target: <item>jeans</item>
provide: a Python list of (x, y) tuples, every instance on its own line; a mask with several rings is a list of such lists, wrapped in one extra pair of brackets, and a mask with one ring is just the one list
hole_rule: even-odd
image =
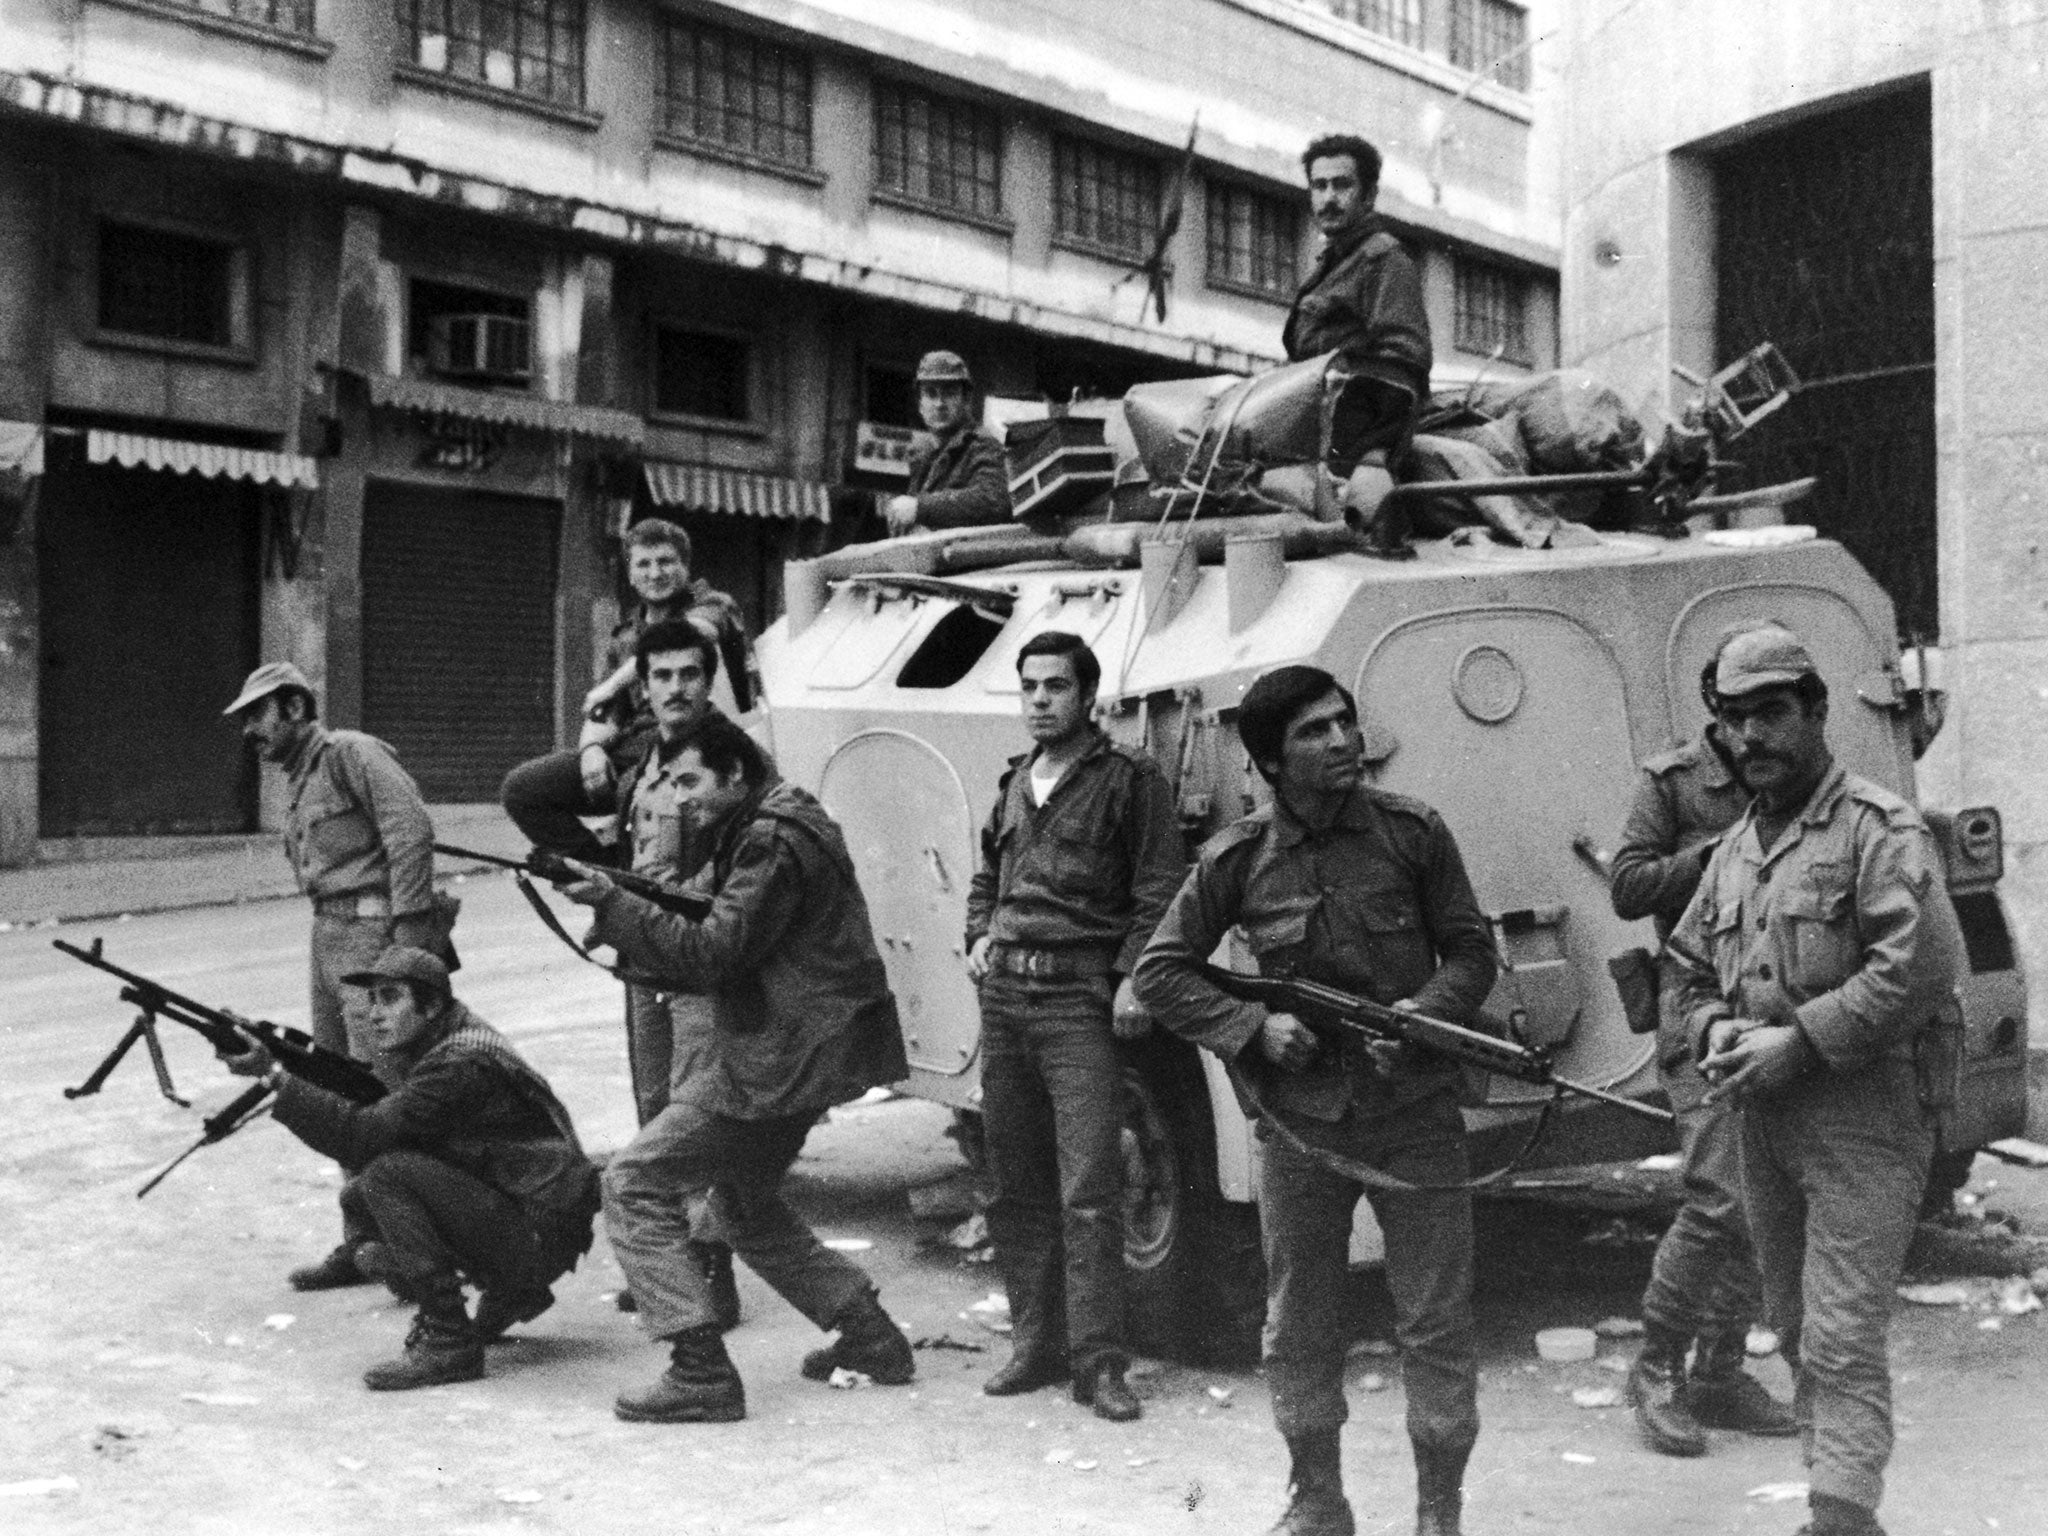
[(1656, 1251), (1642, 1306), (1646, 1322), (1679, 1338), (1709, 1341), (1744, 1336), (1761, 1310), (1761, 1285), (1742, 1207), (1739, 1116), (1726, 1105), (1703, 1102), (1704, 1087), (1695, 1068), (1686, 1063), (1663, 1076), (1677, 1116), (1682, 1155), (1684, 1202)]
[(551, 850), (568, 857), (601, 864), (607, 861), (605, 848), (579, 817), (612, 814), (615, 809), (608, 794), (594, 801), (583, 784), (578, 751), (570, 750), (546, 754), (523, 763), (510, 770), (501, 785), (500, 801), (508, 816), (534, 846)]
[[(1386, 1270), (1403, 1362), (1408, 1433), (1415, 1445), (1448, 1452), (1469, 1451), (1478, 1435), (1476, 1347), (1470, 1306), (1475, 1264), (1470, 1191), (1391, 1191), (1362, 1185), (1305, 1157), (1261, 1125), (1260, 1215), (1269, 1279), (1264, 1354), (1277, 1428), (1288, 1438), (1339, 1427), (1349, 1415), (1344, 1393), (1343, 1309), (1353, 1212), (1361, 1193), (1368, 1199), (1385, 1237)], [(1335, 1124), (1291, 1116), (1287, 1124), (1302, 1140), (1413, 1182), (1452, 1183), (1468, 1177), (1464, 1125), (1453, 1094), (1443, 1092), (1369, 1119), (1352, 1110)]]
[(741, 1120), (717, 1114), (687, 1095), (675, 1099), (612, 1159), (602, 1178), (606, 1229), (649, 1335), (662, 1340), (715, 1321), (702, 1268), (688, 1249), (693, 1234), (684, 1201), (694, 1191), (709, 1188), (711, 1210), (736, 1254), (780, 1295), (821, 1329), (830, 1329), (853, 1302), (874, 1289), (865, 1271), (842, 1255), (824, 1247), (780, 1195), (780, 1185), (820, 1112), (762, 1120)]
[(1770, 1097), (1753, 1099), (1741, 1108), (1740, 1139), (1745, 1203), (1763, 1282), (1767, 1316), (1795, 1369), (1795, 1400), (1812, 1491), (1876, 1509), (1893, 1443), (1887, 1337), (1890, 1316), (1932, 1155), (1933, 1131), (1920, 1108), (1912, 1064), (1883, 1061), (1846, 1074), (1817, 1070)]
[(1105, 1361), (1124, 1362), (1122, 1076), (1111, 1025), (1111, 977), (1031, 979), (997, 971), (980, 984), (983, 1120), (994, 1197), (986, 1215), (1011, 1306), (1013, 1347), (1019, 1359), (1045, 1364), (1064, 1360), (1083, 1379)]

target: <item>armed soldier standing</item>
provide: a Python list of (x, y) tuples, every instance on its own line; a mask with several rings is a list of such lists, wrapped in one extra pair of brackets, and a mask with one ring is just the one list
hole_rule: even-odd
[(843, 1367), (890, 1385), (910, 1381), (915, 1357), (860, 1266), (824, 1246), (782, 1199), (780, 1184), (824, 1110), (908, 1074), (895, 1008), (842, 832), (813, 797), (775, 778), (760, 748), (730, 720), (703, 720), (681, 749), (675, 769), (676, 794), (712, 840), (712, 861), (703, 879), (715, 902), (702, 922), (664, 912), (593, 871), (565, 893), (596, 910), (595, 935), (636, 969), (712, 999), (716, 1034), (714, 1064), (702, 1087), (674, 1098), (609, 1165), (603, 1178), (607, 1229), (650, 1336), (670, 1345), (670, 1365), (647, 1390), (620, 1394), (614, 1409), (622, 1419), (676, 1423), (738, 1420), (746, 1415), (744, 1387), (724, 1347), (708, 1284), (691, 1246), (681, 1197), (705, 1187), (735, 1251), (780, 1294), (838, 1341), (805, 1357), (801, 1373), (821, 1382)]
[[(1682, 1022), (1665, 987), (1661, 989), (1656, 1049), (1658, 1074), (1677, 1116), (1683, 1159), (1683, 1204), (1658, 1246), (1643, 1303), (1645, 1344), (1627, 1380), (1639, 1429), (1650, 1447), (1669, 1456), (1697, 1456), (1708, 1449), (1703, 1426), (1777, 1437), (1797, 1432), (1792, 1414), (1745, 1371), (1747, 1334), (1761, 1309), (1761, 1285), (1742, 1210), (1737, 1123), (1725, 1103), (1709, 1102)], [(1611, 900), (1618, 917), (1652, 919), (1664, 941), (1691, 901), (1719, 838), (1744, 813), (1750, 798), (1716, 724), (1710, 722), (1697, 739), (1646, 762), (1612, 867)], [(1711, 709), (1716, 651), (1701, 679)]]
[[(342, 1192), (343, 1208), (361, 1237), (354, 1263), (419, 1309), (400, 1358), (370, 1368), (363, 1379), (372, 1390), (400, 1390), (476, 1379), (484, 1375), (484, 1343), (551, 1306), (551, 1285), (589, 1250), (598, 1203), (596, 1170), (586, 1158), (566, 1111), (547, 1083), (500, 1034), (451, 996), (447, 969), (438, 958), (416, 948), (397, 946), (342, 980), (369, 991), (368, 1028), (395, 1079), (395, 1089), (372, 1105), (361, 1105), (284, 1072), (260, 1043), (228, 1063), (239, 1075), (267, 1078), (276, 1094), (273, 1116), (310, 1147), (353, 1170)], [(465, 1278), (482, 1291), (473, 1321), (464, 1300)]]
[[(283, 846), (301, 890), (312, 899), (314, 914), (310, 950), (311, 1032), (317, 1044), (380, 1067), (365, 1018), (343, 993), (343, 976), (363, 969), (394, 944), (452, 956), (448, 943), (449, 910), (438, 903), (433, 885), (432, 825), (416, 783), (400, 766), (390, 745), (360, 731), (327, 729), (319, 724), (315, 696), (303, 673), (290, 663), (269, 663), (255, 670), (226, 710), (264, 759), (285, 771), (288, 794)], [(358, 1235), (345, 1216), (343, 1241), (322, 1260), (292, 1271), (289, 1282), (298, 1290), (313, 1290), (363, 1283), (366, 1278), (352, 1259)]]
[(1235, 927), (1243, 930), (1261, 972), (1316, 980), (1463, 1024), (1488, 995), (1496, 970), (1493, 940), (1448, 827), (1428, 805), (1368, 786), (1355, 701), (1326, 671), (1289, 665), (1259, 678), (1245, 694), (1236, 721), (1245, 750), (1275, 791), (1272, 804), (1212, 838), (1154, 935), (1136, 972), (1138, 997), (1163, 1026), (1228, 1060), (1261, 1116), (1260, 1216), (1270, 1283), (1264, 1353), (1276, 1422), (1291, 1451), (1290, 1502), (1274, 1536), (1351, 1536), (1356, 1525), (1342, 1486), (1339, 1430), (1346, 1417), (1342, 1317), (1353, 1209), (1364, 1194), (1383, 1231), (1407, 1396), (1407, 1423), (1417, 1471), (1419, 1536), (1458, 1536), (1464, 1470), (1479, 1431), (1472, 1310), (1473, 1224), (1457, 1066), (1402, 1044), (1323, 1043), (1299, 1020), (1227, 997), (1198, 970)]
[(882, 510), (890, 535), (906, 534), (916, 529), (939, 529), (1003, 523), (1012, 517), (1007, 470), (1001, 444), (975, 424), (971, 411), (973, 380), (965, 361), (956, 353), (941, 350), (925, 354), (916, 373), (919, 412), (929, 434), (914, 446), (909, 463), (909, 483), (905, 492), (885, 499)]
[(1886, 1331), (1933, 1153), (1932, 1085), (1921, 1080), (1961, 975), (1962, 940), (1936, 848), (1917, 810), (1887, 790), (1840, 769), (1826, 745), (1827, 689), (1801, 639), (1775, 625), (1736, 635), (1721, 650), (1715, 674), (1718, 728), (1756, 802), (1719, 844), (1670, 944), (1680, 983), (1677, 1002), (1715, 1099), (1738, 1104), (1744, 1199), (1770, 1317), (1795, 1368), (1795, 1401), (1811, 1488), (1809, 1536), (1882, 1536), (1875, 1516), (1893, 1440)]
[(1091, 718), (1100, 675), (1099, 661), (1076, 634), (1048, 630), (1024, 642), (1017, 659), (1024, 719), (1037, 747), (1004, 773), (968, 894), (968, 973), (979, 985), (984, 1128), (995, 1195), (987, 1214), (1013, 1320), (1013, 1357), (982, 1388), (990, 1396), (1020, 1393), (1073, 1376), (1073, 1397), (1113, 1422), (1138, 1418), (1141, 1409), (1124, 1376), (1122, 1073), (1115, 1042), (1149, 1028), (1128, 978), (1180, 879), (1185, 863), (1171, 792), (1149, 756), (1111, 743)]

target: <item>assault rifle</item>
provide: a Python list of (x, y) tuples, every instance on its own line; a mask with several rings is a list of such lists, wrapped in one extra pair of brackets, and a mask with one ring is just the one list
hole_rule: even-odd
[[(98, 1093), (105, 1081), (138, 1041), (147, 1046), (160, 1093), (183, 1108), (190, 1103), (176, 1093), (156, 1030), (157, 1019), (168, 1019), (196, 1030), (219, 1054), (244, 1055), (251, 1037), (261, 1043), (284, 1071), (359, 1104), (373, 1103), (384, 1096), (385, 1086), (365, 1064), (316, 1044), (304, 1031), (243, 1017), (205, 1004), (104, 959), (102, 940), (95, 938), (89, 950), (57, 939), (53, 946), (76, 960), (113, 975), (124, 984), (119, 997), (140, 1010), (130, 1029), (80, 1086), (62, 1090), (68, 1100)], [(203, 1123), (203, 1136), (138, 1190), (138, 1198), (146, 1195), (183, 1161), (204, 1146), (226, 1139), (256, 1115), (270, 1095), (268, 1084), (257, 1082)]]
[[(701, 922), (712, 910), (713, 900), (709, 895), (636, 872), (593, 865), (612, 884), (667, 911)], [(450, 857), (471, 860), (543, 879), (559, 887), (583, 878), (580, 872), (568, 859), (552, 851), (535, 847), (522, 860), (437, 842), (432, 845), (433, 851)]]
[(1556, 1075), (1549, 1050), (1486, 1034), (1426, 1015), (1386, 1005), (1315, 981), (1248, 974), (1204, 963), (1198, 969), (1210, 983), (1231, 996), (1295, 1016), (1320, 1035), (1339, 1030), (1380, 1042), (1406, 1041), (1486, 1072), (1596, 1100), (1661, 1123), (1671, 1123), (1675, 1117), (1665, 1109)]

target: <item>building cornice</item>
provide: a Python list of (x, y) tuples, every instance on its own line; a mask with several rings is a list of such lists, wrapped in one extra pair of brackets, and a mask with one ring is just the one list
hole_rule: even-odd
[(502, 218), (601, 244), (643, 249), (858, 293), (871, 297), (1092, 341), (1227, 372), (1251, 372), (1279, 361), (1277, 357), (1195, 336), (1169, 334), (1021, 298), (972, 288), (613, 205), (533, 191), (377, 149), (328, 143), (203, 115), (172, 103), (39, 73), (0, 71), (0, 114), (20, 114), (124, 138), (272, 169), (384, 196)]

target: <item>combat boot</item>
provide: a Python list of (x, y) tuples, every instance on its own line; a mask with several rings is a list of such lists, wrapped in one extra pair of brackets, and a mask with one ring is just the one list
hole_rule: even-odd
[(1746, 1369), (1745, 1334), (1699, 1342), (1690, 1374), (1679, 1400), (1699, 1425), (1765, 1437), (1788, 1437), (1798, 1432), (1798, 1425), (1791, 1407), (1774, 1398)]
[(831, 1345), (808, 1353), (801, 1364), (801, 1374), (809, 1380), (828, 1381), (835, 1370), (842, 1369), (863, 1373), (879, 1385), (901, 1385), (909, 1383), (915, 1375), (915, 1361), (910, 1342), (879, 1304), (875, 1291), (865, 1290), (832, 1321), (841, 1336)]
[(1334, 1428), (1287, 1438), (1291, 1459), (1288, 1508), (1267, 1536), (1355, 1536), (1356, 1526), (1353, 1512), (1343, 1493), (1339, 1431)]
[(737, 1289), (732, 1248), (721, 1242), (705, 1242), (692, 1240), (688, 1244), (689, 1253), (698, 1266), (706, 1282), (713, 1321), (722, 1333), (731, 1331), (742, 1318)]
[(1469, 1446), (1453, 1449), (1427, 1446), (1413, 1441), (1418, 1496), (1416, 1536), (1461, 1536), (1462, 1486), (1464, 1471), (1471, 1452)]
[(639, 1392), (620, 1393), (615, 1402), (615, 1415), (625, 1421), (665, 1423), (733, 1422), (745, 1418), (744, 1387), (715, 1325), (706, 1324), (685, 1331), (672, 1338), (670, 1365), (650, 1387)]
[(459, 1288), (451, 1281), (436, 1286), (420, 1305), (399, 1358), (370, 1367), (364, 1374), (365, 1386), (374, 1391), (396, 1391), (477, 1380), (485, 1374), (483, 1345), (465, 1308)]
[(1651, 1449), (1668, 1456), (1693, 1457), (1703, 1455), (1708, 1447), (1705, 1433), (1681, 1401), (1680, 1390), (1685, 1382), (1684, 1340), (1652, 1325), (1642, 1350), (1627, 1377), (1627, 1393), (1643, 1438)]
[(295, 1291), (308, 1292), (345, 1287), (368, 1283), (371, 1278), (360, 1269), (356, 1261), (356, 1244), (345, 1240), (317, 1262), (295, 1268), (289, 1272), (288, 1282)]
[(1872, 1511), (1851, 1501), (1830, 1495), (1816, 1493), (1809, 1496), (1810, 1520), (1794, 1536), (1886, 1536)]
[(1097, 1416), (1111, 1422), (1131, 1422), (1141, 1417), (1142, 1406), (1126, 1379), (1126, 1362), (1112, 1355), (1102, 1358), (1073, 1380), (1072, 1397), (1077, 1404), (1091, 1407)]

